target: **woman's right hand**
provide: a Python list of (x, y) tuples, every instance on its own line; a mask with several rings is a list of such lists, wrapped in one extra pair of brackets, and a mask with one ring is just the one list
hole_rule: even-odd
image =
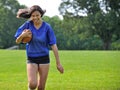
[(29, 29), (25, 29), (21, 34), (22, 35), (18, 35), (20, 36), (16, 39), (16, 43), (18, 44), (21, 43), (22, 39), (26, 37), (32, 37), (32, 33)]
[(22, 37), (31, 37), (32, 36), (32, 32), (28, 29), (26, 29), (22, 32), (21, 36), (22, 34)]

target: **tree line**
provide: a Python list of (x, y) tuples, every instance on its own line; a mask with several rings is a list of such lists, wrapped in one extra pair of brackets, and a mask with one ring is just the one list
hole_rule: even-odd
[[(46, 16), (43, 17), (43, 20), (51, 24), (55, 33), (57, 40), (57, 44), (59, 49), (64, 50), (120, 50), (120, 29), (119, 31), (120, 25), (120, 1), (118, 0), (115, 1), (111, 0), (63, 0), (60, 6), (59, 5), (59, 10), (61, 14), (63, 17), (63, 19), (61, 19), (57, 16), (52, 17)], [(23, 19), (17, 19), (16, 16), (16, 12), (17, 12), (19, 8), (23, 8), (27, 6), (23, 5), (20, 5), (17, 0), (0, 0), (0, 18), (1, 16), (0, 23), (0, 49), (5, 49), (14, 45), (16, 45), (14, 35), (18, 27), (23, 24), (25, 20)], [(23, 44), (19, 44), (20, 48), (23, 49), (25, 45)]]

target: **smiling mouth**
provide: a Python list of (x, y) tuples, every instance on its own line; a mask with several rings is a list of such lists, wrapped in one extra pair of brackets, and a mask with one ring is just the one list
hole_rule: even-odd
[(37, 22), (40, 20), (38, 19), (33, 20), (36, 22)]

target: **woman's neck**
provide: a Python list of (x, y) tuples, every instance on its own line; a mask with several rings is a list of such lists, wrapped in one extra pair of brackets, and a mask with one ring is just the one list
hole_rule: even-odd
[(42, 20), (38, 21), (40, 22), (34, 23), (35, 28), (38, 29), (40, 28), (42, 24)]
[(42, 20), (37, 21), (39, 22), (34, 22), (34, 25), (37, 26), (41, 25), (42, 21)]

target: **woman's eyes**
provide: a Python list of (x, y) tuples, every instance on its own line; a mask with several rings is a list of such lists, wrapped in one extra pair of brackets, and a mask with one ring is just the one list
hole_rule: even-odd
[(32, 15), (32, 17), (36, 17), (35, 16), (37, 17), (41, 15)]

